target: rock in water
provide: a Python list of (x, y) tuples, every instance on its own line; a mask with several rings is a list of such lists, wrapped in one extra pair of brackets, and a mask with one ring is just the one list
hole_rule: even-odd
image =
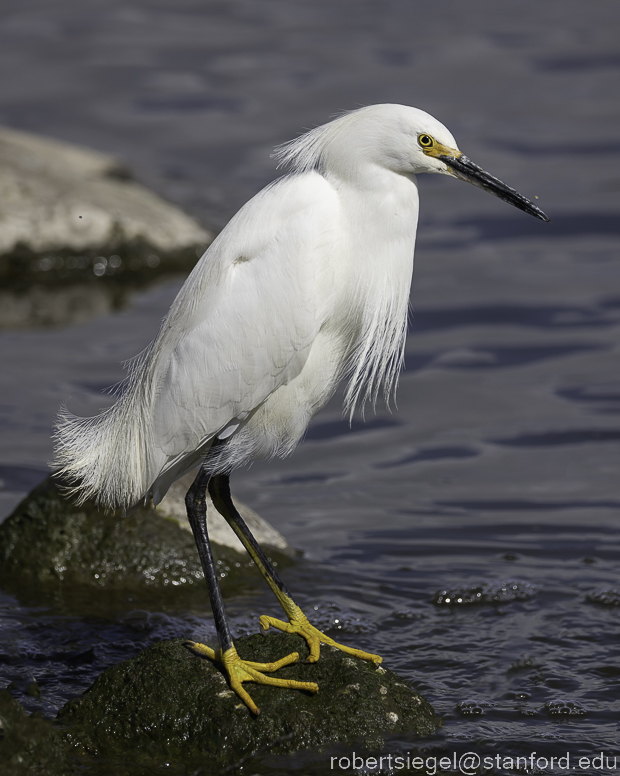
[[(177, 487), (158, 509), (143, 507), (125, 517), (117, 511), (101, 511), (90, 501), (78, 507), (62, 496), (54, 479), (50, 477), (30, 493), (0, 526), (0, 582), (3, 588), (33, 602), (51, 599), (74, 613), (103, 614), (106, 608), (123, 608), (198, 605), (201, 609), (207, 606), (208, 594), (192, 532), (183, 528), (182, 499), (186, 482)], [(262, 584), (262, 577), (224, 520), (213, 507), (208, 510), (209, 527), (223, 592), (227, 595)], [(291, 563), (295, 552), (280, 534), (246, 506), (237, 502), (240, 510), (247, 517), (269, 557), (278, 565)]]
[[(233, 497), (234, 504), (260, 545), (269, 548), (292, 558), (296, 553), (291, 546), (281, 534), (247, 505)], [(173, 483), (168, 492), (157, 508), (157, 513), (163, 516), (177, 521), (180, 527), (191, 534), (192, 530), (188, 521), (184, 498), (195, 477), (195, 471)], [(233, 549), (246, 557), (246, 552), (241, 542), (232, 529), (215, 509), (210, 496), (207, 491), (207, 514), (209, 538), (212, 544)]]
[(72, 773), (68, 748), (50, 721), (34, 715), (29, 715), (11, 695), (9, 690), (0, 690), (0, 773), (5, 776), (65, 776)]
[(129, 170), (114, 157), (54, 140), (0, 127), (0, 327), (10, 327), (74, 323), (118, 306), (126, 293), (126, 288), (146, 283), (163, 272), (188, 272), (214, 237), (180, 210), (132, 180)]
[(145, 765), (160, 758), (188, 761), (199, 756), (203, 772), (235, 763), (254, 752), (267, 749), (271, 754), (281, 754), (343, 742), (380, 746), (384, 735), (404, 733), (420, 736), (434, 732), (441, 724), (428, 702), (393, 672), (349, 656), (337, 649), (323, 645), (318, 663), (302, 663), (309, 650), (300, 636), (279, 634), (264, 638), (261, 634), (237, 639), (237, 651), (245, 659), (261, 662), (274, 661), (293, 651), (300, 652), (301, 662), (277, 671), (278, 677), (317, 682), (320, 690), (316, 695), (250, 683), (245, 685), (262, 712), (255, 718), (231, 689), (215, 663), (190, 653), (181, 640), (162, 641), (143, 651), (134, 658), (107, 669), (84, 695), (65, 704), (58, 719), (68, 727), (64, 737), (79, 751), (113, 760), (142, 759)]

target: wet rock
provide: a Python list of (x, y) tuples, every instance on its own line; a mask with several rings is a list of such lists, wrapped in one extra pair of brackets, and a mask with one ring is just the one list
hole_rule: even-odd
[(490, 582), (479, 585), (450, 589), (444, 589), (437, 592), (432, 600), (436, 605), (449, 606), (457, 606), (481, 604), (502, 604), (517, 601), (525, 601), (531, 599), (537, 592), (535, 586), (525, 582), (510, 580), (507, 581)]
[(79, 321), (122, 304), (128, 288), (148, 282), (161, 273), (189, 271), (212, 240), (212, 235), (183, 213), (131, 179), (130, 171), (113, 157), (53, 140), (0, 127), (0, 326), (52, 325)]
[(535, 669), (539, 669), (543, 666), (534, 658), (527, 655), (523, 655), (515, 661), (511, 663), (509, 670), (512, 671), (519, 671)]
[[(394, 673), (348, 656), (336, 648), (322, 646), (320, 660), (315, 664), (298, 663), (276, 672), (279, 677), (318, 682), (320, 690), (316, 695), (255, 684), (245, 685), (262, 712), (255, 718), (232, 690), (214, 663), (191, 653), (180, 639), (157, 643), (130, 660), (107, 669), (84, 695), (68, 703), (59, 714), (60, 721), (68, 726), (65, 739), (77, 749), (95, 756), (109, 758), (142, 757), (146, 766), (149, 758), (198, 759), (205, 774), (216, 768), (236, 763), (256, 751), (267, 749), (273, 754), (283, 754), (310, 747), (314, 748), (337, 742), (361, 742), (371, 746), (380, 745), (385, 734), (428, 735), (441, 725), (428, 702)], [(279, 634), (265, 638), (259, 635), (237, 639), (236, 648), (243, 658), (265, 663), (297, 650), (302, 660), (309, 654), (304, 640), (297, 636)]]
[(585, 707), (577, 701), (567, 700), (554, 700), (546, 703), (543, 708), (551, 717), (568, 717), (583, 716), (587, 713)]
[(602, 589), (588, 593), (586, 597), (589, 602), (605, 606), (613, 606), (615, 607), (620, 606), (620, 592), (617, 590), (612, 588), (610, 589)]
[(29, 682), (25, 690), (25, 694), (32, 697), (37, 698), (41, 698), (41, 692), (37, 682), (33, 680), (33, 681)]
[(485, 709), (490, 707), (491, 703), (486, 701), (474, 699), (468, 699), (458, 703), (456, 708), (459, 713), (464, 716), (480, 716), (484, 714)]
[[(42, 595), (62, 596), (74, 611), (94, 613), (93, 606), (108, 604), (114, 607), (121, 605), (188, 605), (194, 600), (204, 606), (207, 600), (207, 592), (192, 532), (182, 527), (187, 518), (181, 517), (182, 499), (186, 488), (182, 482), (157, 510), (144, 507), (125, 517), (118, 512), (100, 510), (90, 501), (79, 507), (63, 497), (55, 480), (51, 476), (29, 494), (0, 526), (0, 586), (23, 597), (39, 600)], [(208, 510), (209, 527), (224, 595), (254, 587), (263, 579), (222, 518), (213, 507)], [(248, 520), (258, 540), (276, 565), (290, 563), (295, 553), (283, 537), (250, 509), (241, 504), (241, 510)]]
[(0, 772), (5, 776), (58, 776), (72, 772), (69, 768), (68, 750), (60, 735), (54, 728), (51, 722), (34, 715), (29, 715), (7, 690), (1, 690), (0, 695)]

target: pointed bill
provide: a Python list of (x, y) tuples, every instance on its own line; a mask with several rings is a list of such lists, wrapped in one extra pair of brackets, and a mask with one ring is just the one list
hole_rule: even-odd
[(449, 167), (451, 174), (460, 179), (470, 183), (496, 196), (504, 201), (537, 218), (546, 222), (550, 222), (550, 218), (536, 205), (513, 189), (475, 164), (465, 155), (453, 156), (446, 154), (436, 156)]

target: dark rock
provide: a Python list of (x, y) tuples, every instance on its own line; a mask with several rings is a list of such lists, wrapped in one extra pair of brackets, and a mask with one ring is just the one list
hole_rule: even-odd
[(27, 713), (7, 690), (0, 691), (0, 773), (5, 776), (62, 776), (70, 772), (67, 746), (62, 740), (60, 735), (54, 728), (51, 721)]
[(456, 707), (459, 713), (464, 716), (479, 716), (484, 714), (484, 710), (492, 705), (488, 702), (475, 699), (468, 699), (458, 703)]
[[(0, 526), (0, 586), (27, 601), (51, 600), (76, 613), (104, 615), (107, 609), (146, 607), (205, 605), (209, 599), (192, 533), (182, 528), (177, 520), (145, 506), (126, 517), (117, 512), (99, 510), (91, 501), (78, 507), (63, 497), (51, 476), (29, 494)], [(247, 555), (239, 553), (231, 547), (214, 543), (213, 547), (224, 595), (246, 590), (261, 583), (262, 577)], [(266, 553), (279, 565), (290, 563), (291, 552), (265, 545)], [(224, 521), (212, 508), (210, 519)]]
[(613, 606), (615, 607), (620, 606), (620, 592), (613, 588), (608, 589), (603, 589), (591, 592), (587, 594), (586, 599), (590, 602), (604, 606)]
[(36, 698), (41, 698), (41, 692), (37, 682), (33, 680), (33, 681), (29, 682), (26, 688), (25, 693), (27, 695)]
[(553, 717), (567, 717), (584, 716), (587, 712), (584, 706), (577, 701), (567, 700), (563, 699), (559, 700), (549, 701), (544, 705), (543, 710)]
[[(380, 746), (385, 734), (429, 735), (442, 724), (426, 701), (393, 672), (352, 657), (335, 648), (322, 646), (320, 660), (314, 664), (300, 663), (278, 670), (277, 677), (317, 682), (320, 689), (316, 695), (250, 683), (245, 685), (262, 712), (255, 718), (228, 685), (215, 663), (192, 654), (179, 639), (155, 644), (129, 660), (107, 669), (84, 695), (64, 705), (58, 719), (66, 726), (65, 739), (79, 752), (110, 759), (140, 758), (144, 764), (161, 758), (189, 761), (198, 757), (204, 772), (235, 763), (257, 751), (267, 749), (274, 755), (341, 742), (359, 742), (367, 746)], [(280, 634), (265, 638), (259, 635), (237, 639), (236, 646), (242, 658), (260, 662), (274, 661), (296, 650), (304, 660), (308, 653), (305, 641), (299, 636)]]
[(433, 604), (445, 606), (466, 606), (480, 604), (504, 604), (516, 601), (528, 601), (537, 593), (536, 587), (526, 582), (511, 580), (506, 581), (492, 582), (452, 589), (444, 589), (437, 592), (433, 599)]

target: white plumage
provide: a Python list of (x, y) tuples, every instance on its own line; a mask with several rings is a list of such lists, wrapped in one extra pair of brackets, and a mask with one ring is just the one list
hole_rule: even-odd
[[(81, 500), (94, 497), (104, 506), (130, 508), (150, 495), (157, 504), (174, 481), (201, 462), (216, 437), (229, 440), (212, 463), (214, 471), (228, 471), (257, 457), (286, 456), (297, 446), (309, 422), (333, 394), (341, 378), (349, 377), (345, 408), (349, 413), (367, 400), (375, 401), (382, 385), (387, 398), (395, 388), (403, 357), (418, 212), (418, 193), (414, 174), (433, 171), (469, 179), (461, 170), (454, 170), (440, 152), (452, 151), (452, 162), (462, 157), (449, 130), (423, 111), (399, 105), (376, 105), (348, 113), (280, 148), (276, 156), (293, 171), (261, 191), (238, 212), (202, 257), (180, 291), (154, 342), (133, 364), (116, 404), (98, 416), (84, 419), (62, 411), (57, 427), (56, 464)], [(428, 135), (434, 143), (435, 154), (422, 147), (420, 138)]]

